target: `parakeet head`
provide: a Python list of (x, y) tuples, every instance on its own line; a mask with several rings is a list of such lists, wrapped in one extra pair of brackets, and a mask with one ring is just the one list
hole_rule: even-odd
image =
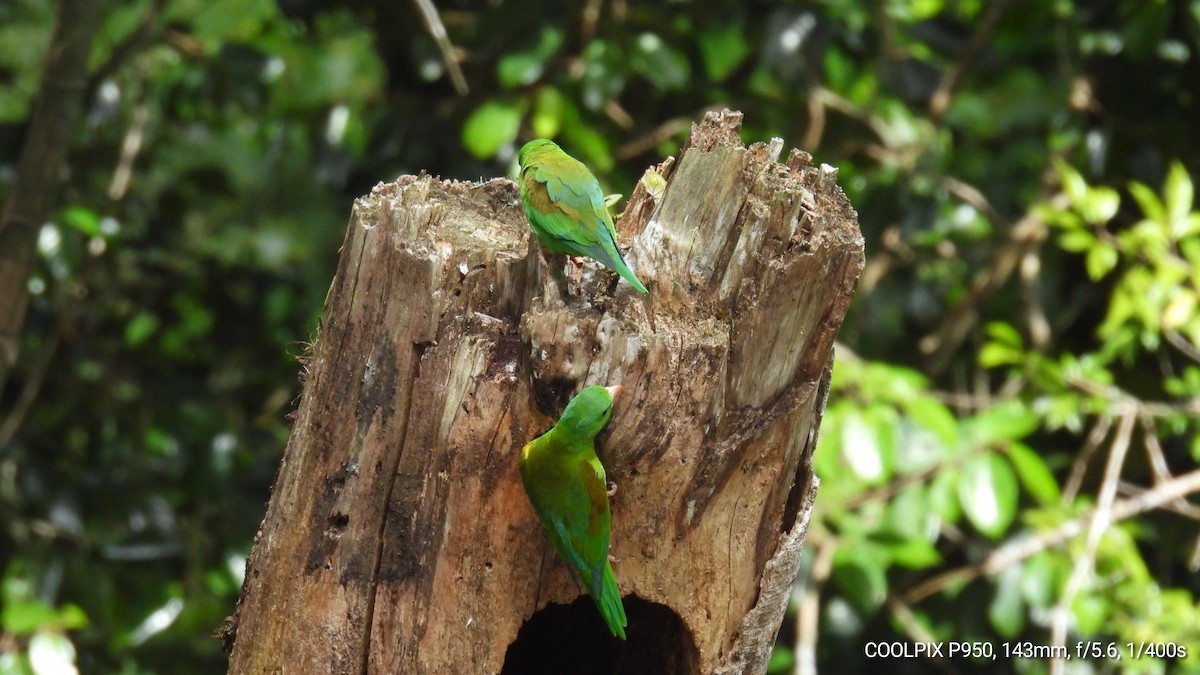
[(520, 167), (524, 168), (531, 159), (535, 160), (539, 154), (556, 151), (560, 153), (563, 151), (555, 143), (547, 139), (535, 139), (524, 144), (520, 150), (518, 158)]
[(624, 389), (619, 385), (608, 387), (593, 385), (584, 389), (569, 402), (555, 428), (557, 432), (573, 438), (591, 439), (602, 429), (610, 417), (614, 399)]

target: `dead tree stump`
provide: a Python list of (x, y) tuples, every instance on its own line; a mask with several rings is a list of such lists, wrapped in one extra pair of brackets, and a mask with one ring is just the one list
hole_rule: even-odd
[[(542, 277), (513, 183), (503, 178), (475, 185), (407, 175), (356, 201), (318, 340), (309, 356), (302, 400), (230, 629), (232, 673), (762, 673), (792, 587), (817, 484), (810, 462), (829, 380), (833, 343), (863, 265), (862, 242), (854, 212), (835, 182), (836, 173), (798, 150), (778, 164), (781, 141), (744, 147), (739, 138), (741, 114), (725, 111), (696, 125), (678, 160), (658, 166), (666, 190), (640, 183), (617, 227), (634, 242), (626, 258), (651, 291), (643, 297), (602, 267), (589, 266), (580, 296), (561, 297)], [(620, 487), (612, 500), (614, 566), (629, 617), (628, 643), (613, 639), (545, 538), (523, 493), (517, 463), (520, 446), (550, 426), (574, 391), (593, 383), (625, 385), (598, 449), (610, 479)]]

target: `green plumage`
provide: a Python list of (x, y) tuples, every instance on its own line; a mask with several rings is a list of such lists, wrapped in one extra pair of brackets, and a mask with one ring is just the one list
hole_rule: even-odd
[(621, 390), (620, 385), (613, 387), (589, 386), (573, 398), (554, 427), (525, 445), (521, 451), (520, 468), (526, 493), (549, 539), (560, 556), (572, 568), (591, 596), (613, 635), (625, 640), (626, 616), (608, 554), (610, 535), (610, 514), (605, 471), (595, 453), (594, 438), (609, 419), (614, 398)]
[(598, 181), (584, 165), (564, 152), (553, 141), (538, 139), (524, 144), (519, 153), (520, 174), (519, 185), (523, 207), (529, 223), (543, 250), (549, 253), (591, 257), (616, 272), (640, 292), (645, 293), (647, 289), (626, 264), (617, 248), (616, 232)]

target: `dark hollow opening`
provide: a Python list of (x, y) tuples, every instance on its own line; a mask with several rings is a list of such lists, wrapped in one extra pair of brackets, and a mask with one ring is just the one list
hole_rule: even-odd
[(623, 598), (628, 621), (626, 642), (611, 636), (590, 597), (584, 595), (568, 605), (551, 604), (533, 615), (522, 627), (516, 639), (508, 648), (502, 673), (512, 675), (562, 674), (595, 675), (621, 674), (690, 675), (697, 671), (698, 652), (690, 634), (676, 614), (667, 606), (630, 597)]

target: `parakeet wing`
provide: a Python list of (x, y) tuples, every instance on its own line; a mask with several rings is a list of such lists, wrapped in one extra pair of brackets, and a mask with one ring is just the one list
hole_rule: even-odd
[(616, 250), (615, 228), (604, 204), (602, 190), (593, 176), (582, 167), (576, 168), (556, 161), (553, 166), (538, 166), (529, 171), (525, 191), (526, 212), (531, 222), (539, 231), (539, 240), (554, 252), (588, 256), (611, 268), (624, 267)]
[[(531, 503), (556, 551), (574, 570), (587, 589), (614, 635), (625, 638), (623, 627), (627, 622), (616, 581), (607, 557), (611, 519), (607, 501), (605, 474), (602, 466), (593, 453), (565, 456), (555, 452), (525, 452), (525, 460), (521, 463), (522, 474)], [(544, 436), (533, 443), (544, 440)]]

